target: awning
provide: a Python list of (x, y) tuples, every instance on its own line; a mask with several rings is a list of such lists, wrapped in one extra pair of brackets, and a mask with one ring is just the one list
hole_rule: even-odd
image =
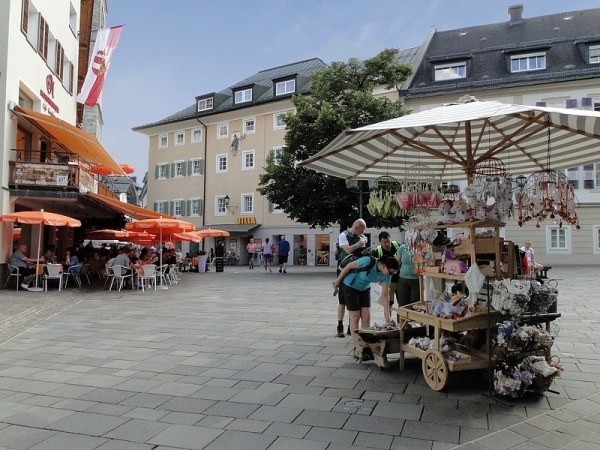
[(47, 133), (58, 143), (62, 145), (71, 152), (76, 154), (89, 163), (101, 165), (110, 168), (116, 174), (121, 175), (125, 175), (123, 170), (94, 136), (58, 118), (17, 106), (15, 106), (12, 112), (33, 126), (40, 128)]
[(202, 227), (197, 227), (196, 231), (200, 230), (217, 229), (227, 231), (231, 233), (246, 233), (260, 226), (260, 224), (215, 224), (211, 225), (207, 225)]
[(117, 212), (134, 218), (138, 220), (153, 219), (162, 217), (166, 219), (174, 219), (174, 217), (167, 214), (158, 212), (120, 201), (120, 200), (99, 195), (91, 192), (87, 192), (86, 196), (101, 203)]

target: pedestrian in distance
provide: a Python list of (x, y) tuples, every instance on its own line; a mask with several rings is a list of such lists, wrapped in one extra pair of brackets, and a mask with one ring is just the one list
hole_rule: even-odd
[(266, 273), (267, 269), (268, 269), (271, 274), (272, 270), (272, 261), (273, 257), (272, 246), (269, 242), (269, 238), (266, 238), (264, 244), (263, 242), (262, 247), (263, 251), (262, 251), (264, 262), (264, 267)]
[(285, 235), (282, 235), (278, 245), (279, 270), (279, 273), (287, 273), (286, 269), (287, 267), (288, 257), (290, 249), (290, 244), (286, 239)]
[(253, 238), (250, 238), (248, 245), (247, 243), (248, 262), (249, 266), (249, 270), (253, 269), (254, 267), (254, 259), (256, 251), (256, 247)]

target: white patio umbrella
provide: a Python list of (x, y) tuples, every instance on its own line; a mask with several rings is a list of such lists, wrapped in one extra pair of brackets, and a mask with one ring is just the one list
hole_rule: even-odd
[[(373, 180), (383, 176), (393, 176), (401, 180), (414, 166), (426, 165), (440, 181), (448, 181), (470, 179), (477, 164), (492, 157), (502, 159), (509, 174), (527, 174), (540, 170), (569, 168), (600, 161), (600, 112), (581, 110), (507, 104), (495, 101), (483, 101), (467, 96), (458, 102), (343, 132), (322, 150), (298, 165), (330, 175), (346, 179)], [(548, 126), (551, 132), (551, 151), (549, 152)]]

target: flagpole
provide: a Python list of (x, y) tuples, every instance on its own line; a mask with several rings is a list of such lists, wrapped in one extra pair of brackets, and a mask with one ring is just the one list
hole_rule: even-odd
[[(164, 272), (163, 263), (162, 252), (163, 254), (162, 247), (162, 227), (160, 227), (160, 241), (159, 239), (160, 245), (159, 249), (160, 253), (160, 265), (161, 269), (160, 278), (160, 286), (156, 287), (159, 289), (164, 290), (168, 289), (168, 286), (164, 286), (163, 284)], [(161, 218), (162, 220), (162, 215)]]

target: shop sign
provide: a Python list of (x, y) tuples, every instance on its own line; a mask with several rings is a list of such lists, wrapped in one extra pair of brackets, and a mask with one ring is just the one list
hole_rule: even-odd
[(64, 165), (42, 164), (20, 163), (15, 163), (15, 184), (45, 186), (68, 186), (69, 172), (70, 168)]
[(257, 222), (255, 217), (240, 217), (236, 218), (236, 224), (256, 224)]
[(59, 113), (59, 108), (53, 100), (54, 96), (54, 90), (55, 82), (53, 76), (49, 73), (46, 78), (46, 92), (40, 88), (40, 96), (43, 100), (42, 105), (42, 110), (49, 114), (54, 115)]

